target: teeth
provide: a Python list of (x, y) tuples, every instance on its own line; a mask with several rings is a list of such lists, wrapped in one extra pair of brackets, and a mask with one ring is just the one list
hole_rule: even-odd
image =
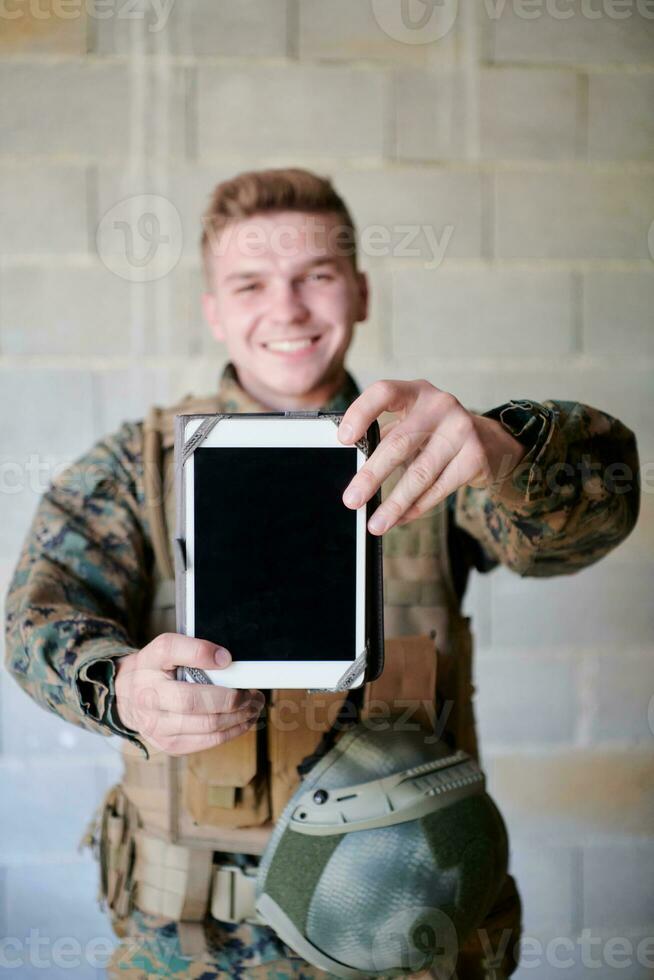
[(272, 342), (265, 345), (268, 349), (290, 352), (311, 346), (313, 342), (311, 338), (300, 339), (302, 340), (290, 341), (286, 341)]

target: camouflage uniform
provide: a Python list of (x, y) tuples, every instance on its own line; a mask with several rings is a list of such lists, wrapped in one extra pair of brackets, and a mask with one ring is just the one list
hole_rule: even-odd
[[(117, 433), (102, 440), (55, 481), (39, 504), (7, 596), (7, 664), (14, 677), (37, 702), (72, 723), (102, 734), (119, 734), (143, 748), (137, 736), (122, 725), (115, 709), (114, 686), (116, 658), (140, 649), (146, 640), (143, 630), (152, 602), (153, 553), (144, 496), (142, 423), (125, 423)], [(492, 412), (527, 448), (526, 456), (507, 481), (492, 489), (460, 488), (450, 499), (450, 555), (459, 599), (463, 594), (471, 566), (485, 572), (500, 563), (525, 576), (570, 574), (597, 561), (623, 540), (635, 525), (639, 504), (637, 448), (633, 433), (615, 418), (579, 403), (514, 401)], [(125, 977), (160, 975), (195, 978), (232, 977), (325, 977), (298, 958), (266, 927), (208, 922), (212, 953), (191, 961), (181, 955), (176, 924), (136, 911), (130, 919), (130, 932), (114, 956), (111, 975)], [(219, 391), (226, 411), (254, 411), (263, 409), (240, 388), (233, 365), (225, 366)], [(360, 392), (349, 374), (343, 387), (323, 408), (343, 412)], [(465, 977), (479, 977), (473, 952)]]

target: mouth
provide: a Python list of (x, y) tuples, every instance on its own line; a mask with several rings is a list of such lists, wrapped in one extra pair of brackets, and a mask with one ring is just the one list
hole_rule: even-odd
[(320, 334), (315, 336), (277, 341), (273, 341), (260, 345), (266, 350), (276, 355), (295, 356), (305, 354), (313, 349), (320, 340)]

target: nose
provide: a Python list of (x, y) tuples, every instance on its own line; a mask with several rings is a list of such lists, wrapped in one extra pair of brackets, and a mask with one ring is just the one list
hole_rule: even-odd
[(302, 324), (309, 318), (309, 311), (292, 282), (284, 282), (278, 284), (272, 299), (270, 316), (273, 322), (284, 325), (289, 324)]

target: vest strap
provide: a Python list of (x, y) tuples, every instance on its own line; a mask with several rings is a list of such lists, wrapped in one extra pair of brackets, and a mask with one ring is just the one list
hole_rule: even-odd
[(143, 438), (145, 507), (150, 527), (153, 551), (159, 573), (164, 580), (174, 580), (174, 568), (170, 553), (166, 529), (164, 507), (164, 487), (160, 415), (162, 410), (155, 405), (150, 410), (144, 423)]
[(203, 922), (196, 922), (180, 921), (177, 925), (179, 942), (181, 953), (186, 957), (202, 957), (208, 950), (208, 946)]

